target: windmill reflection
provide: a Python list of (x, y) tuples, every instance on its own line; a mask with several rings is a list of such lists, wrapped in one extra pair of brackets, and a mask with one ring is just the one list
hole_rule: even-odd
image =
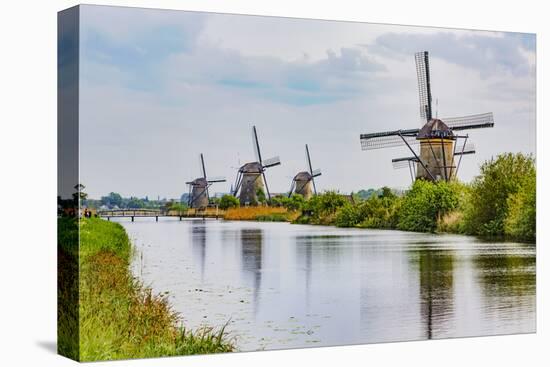
[(206, 247), (206, 226), (204, 220), (193, 220), (191, 223), (191, 239), (193, 255), (198, 261), (194, 262), (200, 265), (201, 283), (204, 282), (205, 267)]
[(263, 233), (261, 229), (247, 229), (245, 228), (241, 230), (241, 248), (242, 264), (243, 270), (252, 273), (253, 285), (253, 292), (254, 310), (257, 311), (258, 300), (261, 284), (262, 259), (263, 241)]
[(430, 339), (434, 338), (434, 333), (441, 329), (445, 324), (447, 329), (449, 326), (445, 316), (452, 312), (454, 307), (453, 294), (453, 275), (455, 256), (452, 251), (423, 248), (417, 250), (414, 259), (417, 262), (420, 280), (419, 284), (420, 288), (421, 314), (422, 321), (425, 326), (425, 338)]

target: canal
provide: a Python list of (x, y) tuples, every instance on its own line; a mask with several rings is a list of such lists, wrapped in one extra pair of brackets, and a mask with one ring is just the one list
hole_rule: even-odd
[(219, 326), (228, 323), (227, 329), (241, 351), (444, 338), (534, 332), (536, 328), (535, 308), (536, 304), (535, 246), (516, 243), (493, 243), (466, 236), (425, 234), (383, 230), (346, 229), (330, 227), (276, 223), (162, 219), (157, 222), (141, 217), (134, 222), (119, 218), (137, 249), (131, 271), (156, 293), (168, 292), (169, 302), (182, 317), (186, 327)]

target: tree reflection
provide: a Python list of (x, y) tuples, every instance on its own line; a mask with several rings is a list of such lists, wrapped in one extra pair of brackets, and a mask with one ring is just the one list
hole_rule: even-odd
[(499, 298), (501, 302), (505, 301), (508, 306), (513, 306), (522, 300), (523, 297), (535, 295), (536, 289), (536, 263), (535, 250), (534, 246), (526, 245), (524, 247), (516, 248), (512, 251), (502, 251), (502, 248), (498, 248), (499, 251), (485, 251), (476, 255), (474, 261), (482, 289), (487, 300), (491, 305), (494, 298)]

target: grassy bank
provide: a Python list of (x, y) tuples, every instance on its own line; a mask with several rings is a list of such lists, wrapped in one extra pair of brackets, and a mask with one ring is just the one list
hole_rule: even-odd
[[(223, 327), (218, 330), (206, 328), (195, 331), (189, 331), (182, 327), (179, 316), (170, 307), (165, 297), (153, 294), (131, 275), (129, 268), (131, 257), (131, 245), (126, 233), (121, 225), (99, 219), (84, 219), (79, 222), (69, 218), (60, 218), (59, 223), (60, 233), (58, 251), (61, 259), (59, 273), (66, 281), (60, 281), (60, 290), (58, 300), (60, 316), (59, 331), (59, 350), (62, 354), (81, 361), (139, 358), (224, 352), (233, 351), (233, 346), (228, 340)], [(80, 225), (80, 250), (76, 247), (74, 239), (77, 234)], [(78, 278), (74, 276), (79, 267)], [(68, 276), (72, 270), (73, 277)]]

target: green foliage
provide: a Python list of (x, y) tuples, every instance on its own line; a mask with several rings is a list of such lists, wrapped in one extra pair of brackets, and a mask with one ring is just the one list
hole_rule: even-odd
[(337, 210), (345, 206), (349, 201), (342, 195), (335, 191), (327, 191), (327, 192), (320, 194), (314, 196), (304, 203), (302, 210), (303, 215), (296, 221), (299, 223), (324, 224), (332, 224), (334, 220)]
[(536, 237), (536, 175), (527, 175), (519, 191), (510, 195), (507, 201), (508, 209), (507, 216), (504, 223), (504, 231), (505, 235), (518, 239), (530, 241), (534, 241)]
[(138, 209), (143, 208), (145, 207), (145, 203), (140, 199), (136, 197), (131, 197), (127, 204), (126, 205), (127, 208), (134, 209)]
[(101, 198), (101, 203), (102, 205), (106, 205), (110, 207), (115, 206), (120, 207), (118, 208), (122, 207), (123, 200), (121, 195), (117, 193), (112, 192), (107, 196), (105, 196)]
[(271, 198), (270, 204), (271, 206), (284, 207), (292, 211), (297, 211), (301, 210), (304, 206), (306, 201), (302, 195), (293, 193), (290, 197), (284, 196), (276, 196)]
[(219, 208), (223, 210), (226, 210), (230, 208), (239, 207), (240, 203), (239, 199), (232, 195), (223, 195), (219, 203)]
[(266, 195), (264, 191), (260, 186), (256, 191), (256, 196), (258, 203), (263, 204), (267, 202)]
[[(533, 180), (536, 175), (534, 159), (530, 155), (506, 153), (484, 163), (481, 167), (481, 174), (475, 178), (472, 187), (470, 203), (465, 212), (465, 229), (467, 233), (488, 236), (500, 236), (505, 234), (505, 224), (511, 203), (516, 206), (513, 219), (510, 219), (509, 230), (516, 233), (511, 227), (523, 226), (519, 224), (525, 222), (517, 215), (529, 215), (530, 211), (534, 217), (534, 209), (517, 209), (528, 204), (534, 205), (534, 201), (520, 196), (513, 197), (521, 190), (525, 180)], [(534, 188), (532, 188), (532, 197), (534, 197)], [(524, 220), (528, 222), (529, 218)]]
[(335, 219), (335, 225), (343, 227), (383, 228), (396, 228), (398, 217), (398, 210), (400, 207), (401, 201), (389, 188), (385, 187), (377, 191), (367, 199), (356, 204), (348, 203), (339, 210)]
[(422, 180), (416, 180), (411, 189), (404, 197), (399, 213), (399, 218), (397, 228), (402, 230), (426, 232), (433, 232), (437, 229), (438, 220), (444, 215), (458, 207), (460, 196), (460, 184), (454, 183), (448, 183), (444, 181), (433, 182)]
[(189, 209), (188, 205), (184, 203), (171, 202), (167, 204), (166, 209), (170, 211), (185, 212)]

